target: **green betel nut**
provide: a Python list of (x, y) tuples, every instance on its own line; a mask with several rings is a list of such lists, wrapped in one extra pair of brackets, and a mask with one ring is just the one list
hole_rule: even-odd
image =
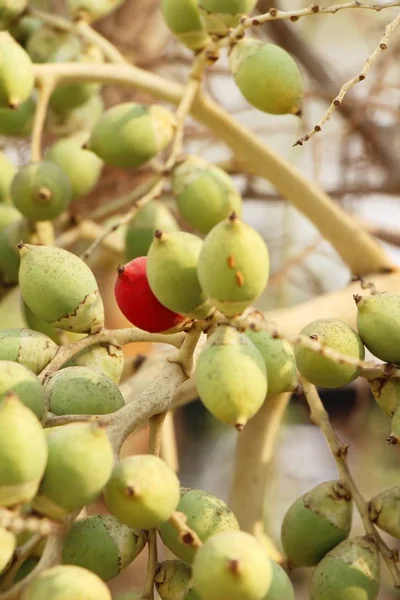
[[(184, 489), (181, 490), (181, 498), (176, 510), (184, 514), (187, 519), (187, 524), (198, 536), (203, 542), (220, 532), (238, 530), (239, 525), (235, 516), (224, 501), (209, 493), (203, 490), (197, 489)], [(183, 543), (180, 538), (179, 533), (172, 524), (165, 522), (160, 526), (159, 531), (164, 544), (179, 558), (188, 563), (192, 563), (196, 553), (196, 549)]]
[(106, 484), (111, 474), (114, 460), (112, 447), (105, 429), (100, 425), (93, 423), (73, 423), (64, 426), (52, 428), (47, 434), (48, 452), (48, 463), (38, 493), (32, 504), (35, 510), (54, 519), (61, 519), (69, 513), (95, 500)]
[[(347, 385), (359, 376), (359, 370), (357, 366), (339, 363), (325, 356), (321, 353), (298, 345), (295, 349), (295, 353), (298, 370), (310, 383), (323, 388), (333, 389)], [(365, 350), (358, 333), (345, 323), (336, 319), (320, 319), (311, 323), (302, 329), (300, 335), (306, 336), (315, 341), (353, 359), (363, 360), (365, 356)]]
[(169, 560), (163, 562), (158, 566), (155, 577), (155, 583), (158, 593), (162, 600), (184, 600), (189, 589), (192, 575), (192, 568), (186, 563), (179, 560)]
[(20, 263), (20, 257), (17, 245), (21, 240), (28, 240), (30, 236), (30, 229), (26, 220), (22, 218), (14, 220), (4, 229), (0, 233), (0, 281), (8, 283), (17, 283)]
[(56, 415), (81, 414), (91, 414), (91, 415), (112, 413), (124, 406), (124, 399), (117, 385), (100, 372), (92, 370), (86, 367), (71, 366), (54, 373), (46, 380), (45, 389), (49, 410)]
[(351, 528), (353, 507), (351, 497), (348, 491), (338, 481), (331, 481), (320, 484), (296, 500), (287, 511), (282, 524), (281, 535), (282, 544), (289, 561), (294, 567), (314, 566), (333, 548), (348, 537)]
[(19, 105), (16, 109), (4, 108), (0, 108), (0, 135), (18, 137), (26, 137), (31, 131), (36, 104), (35, 99), (31, 96), (24, 102)]
[(100, 94), (96, 94), (92, 96), (82, 105), (73, 110), (67, 112), (63, 111), (57, 111), (55, 108), (49, 107), (46, 124), (46, 130), (51, 133), (60, 136), (70, 135), (76, 133), (80, 133), (81, 129), (91, 131), (100, 118), (104, 111), (104, 102)]
[(126, 261), (128, 262), (138, 257), (146, 256), (153, 241), (154, 236), (156, 229), (166, 233), (179, 231), (179, 226), (175, 218), (165, 204), (159, 201), (155, 200), (148, 203), (136, 213), (127, 226), (125, 236), (125, 253)]
[(87, 147), (100, 157), (106, 164), (122, 168), (137, 167), (145, 163), (154, 157), (170, 143), (175, 129), (175, 118), (173, 114), (163, 107), (156, 105), (147, 106), (135, 103), (122, 103), (107, 110), (100, 118), (93, 130)]
[(20, 600), (63, 600), (72, 599), (76, 600), (80, 599), (85, 600), (112, 600), (110, 591), (105, 583), (93, 573), (80, 567), (69, 565), (60, 565), (44, 570), (31, 580), (23, 590)]
[(57, 344), (61, 344), (61, 336), (62, 332), (38, 317), (33, 313), (23, 300), (21, 300), (21, 309), (23, 318), (30, 329), (36, 332), (42, 333), (51, 339)]
[(94, 21), (106, 16), (121, 6), (124, 0), (68, 0), (68, 7), (73, 17), (82, 17)]
[(272, 581), (269, 590), (263, 600), (295, 600), (295, 594), (293, 586), (287, 574), (283, 568), (278, 564), (275, 561), (271, 560), (272, 574)]
[(381, 529), (397, 539), (400, 539), (400, 522), (399, 518), (400, 500), (400, 486), (396, 486), (380, 493), (373, 498), (368, 505), (370, 519), (374, 523)]
[(378, 378), (371, 381), (370, 383), (372, 395), (383, 412), (390, 418), (392, 418), (400, 406), (400, 381), (397, 379)]
[(43, 25), (34, 32), (28, 40), (26, 46), (26, 50), (34, 63), (48, 63), (71, 62), (78, 56), (82, 46), (81, 42), (77, 36), (69, 32), (57, 30), (45, 25)]
[(380, 572), (379, 556), (374, 539), (367, 537), (350, 539), (343, 542), (328, 554), (319, 564), (312, 575), (310, 586), (310, 600), (376, 600), (379, 592)]
[(153, 529), (171, 517), (179, 502), (180, 492), (179, 481), (176, 475), (160, 458), (150, 455), (137, 455), (122, 459), (115, 467), (111, 477), (104, 491), (104, 496), (107, 507), (120, 521), (131, 527), (142, 529)]
[(37, 375), (43, 370), (54, 357), (59, 347), (47, 336), (39, 332), (28, 329), (0, 329), (0, 361), (12, 361), (17, 362), (29, 369)]
[(77, 333), (96, 333), (104, 326), (104, 308), (95, 277), (87, 265), (75, 255), (63, 249), (47, 246), (36, 246), (21, 244), (20, 248), (21, 262), (19, 273), (19, 280), (22, 296), (25, 302), (32, 311), (46, 322), (60, 329)]
[(4, 398), (8, 392), (12, 392), (16, 393), (21, 401), (40, 419), (43, 415), (45, 410), (45, 397), (43, 388), (37, 376), (22, 364), (8, 360), (0, 360), (0, 399)]
[(274, 44), (269, 44), (250, 38), (244, 38), (235, 45), (230, 54), (230, 69), (241, 92), (248, 102), (253, 106), (264, 112), (272, 114), (297, 114), (301, 111), (303, 99), (303, 83), (299, 69), (293, 58), (285, 50)]
[(16, 539), (13, 533), (7, 530), (0, 526), (0, 576), (11, 560), (15, 550), (16, 546)]
[(27, 6), (27, 0), (8, 0), (0, 0), (0, 30), (7, 29), (16, 18), (20, 16)]
[(197, 552), (193, 565), (193, 586), (199, 594), (202, 600), (220, 600), (227, 597), (231, 600), (263, 600), (270, 587), (272, 579), (272, 568), (264, 548), (254, 537), (247, 533), (240, 531), (221, 532), (210, 538)]
[(229, 218), (221, 222), (212, 229), (205, 239), (198, 262), (197, 272), (201, 287), (214, 306), (228, 316), (234, 316), (240, 314), (248, 307), (259, 298), (266, 287), (269, 275), (269, 255), (268, 250), (261, 236), (251, 227), (240, 220), (233, 212)]
[(162, 0), (162, 10), (165, 21), (168, 27), (182, 43), (192, 50), (197, 51), (202, 49), (210, 40), (203, 23), (199, 10), (197, 0)]
[(117, 518), (111, 515), (94, 515), (76, 521), (72, 526), (66, 538), (63, 548), (63, 563), (79, 566), (89, 570), (105, 581), (112, 579), (125, 569), (143, 550), (145, 543), (143, 532), (137, 532), (119, 522)]
[[(11, 184), (15, 174), (17, 171), (16, 167), (8, 158), (3, 152), (0, 152), (0, 203), (11, 203), (10, 192)], [(1, 134), (1, 127), (0, 129), (0, 136)], [(1, 227), (1, 221), (0, 224)]]
[(20, 212), (16, 208), (10, 204), (0, 204), (0, 233), (6, 229), (10, 224), (15, 222), (19, 220), (22, 216)]
[(227, 33), (227, 29), (238, 25), (241, 17), (251, 12), (255, 6), (258, 0), (198, 0), (199, 7), (207, 29), (211, 34), (224, 35)]
[(400, 333), (398, 325), (400, 322), (400, 295), (382, 293), (374, 295), (361, 297), (362, 296), (355, 296), (358, 311), (357, 322), (358, 331), (364, 344), (373, 355), (386, 362), (396, 364), (400, 363)]
[(74, 366), (86, 367), (96, 372), (103, 374), (118, 385), (122, 374), (124, 363), (124, 353), (121, 347), (110, 343), (103, 343), (98, 345), (94, 345), (82, 350), (63, 366), (65, 367)]
[(181, 163), (174, 169), (172, 179), (172, 190), (176, 198), (177, 205), (180, 215), (193, 229), (205, 234), (221, 221), (225, 219), (234, 211), (239, 217), (242, 212), (242, 199), (231, 178), (221, 169), (208, 163), (200, 157), (191, 156)]
[(228, 326), (220, 326), (210, 337), (206, 346), (201, 353), (196, 368), (195, 377), (198, 394), (206, 408), (217, 418), (223, 422), (234, 426), (239, 430), (243, 429), (247, 422), (257, 413), (264, 401), (268, 390), (267, 375), (264, 361), (258, 350), (247, 336)]
[(10, 394), (0, 400), (0, 506), (10, 507), (31, 501), (36, 493), (45, 469), (47, 458), (47, 443), (40, 423), (36, 417), (18, 398), (15, 394)]
[(30, 58), (26, 51), (17, 43), (7, 31), (0, 31), (0, 106), (10, 108), (16, 108), (30, 97), (34, 85), (34, 81), (33, 66)]

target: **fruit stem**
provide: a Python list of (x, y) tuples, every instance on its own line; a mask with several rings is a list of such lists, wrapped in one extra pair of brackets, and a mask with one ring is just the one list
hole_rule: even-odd
[(32, 130), (31, 145), (31, 162), (41, 162), (41, 144), (43, 132), (49, 104), (50, 98), (55, 87), (57, 79), (56, 76), (50, 74), (40, 79), (37, 84), (38, 90), (38, 96)]

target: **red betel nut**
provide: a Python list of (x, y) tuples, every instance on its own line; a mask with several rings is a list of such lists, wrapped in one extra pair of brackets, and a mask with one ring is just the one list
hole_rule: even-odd
[(137, 327), (145, 331), (152, 333), (156, 333), (168, 331), (183, 321), (185, 317), (170, 310), (161, 304), (152, 292), (147, 279), (146, 270), (147, 257), (138, 257), (125, 265), (118, 267), (118, 273), (114, 288), (114, 292), (117, 303), (121, 311), (130, 322)]

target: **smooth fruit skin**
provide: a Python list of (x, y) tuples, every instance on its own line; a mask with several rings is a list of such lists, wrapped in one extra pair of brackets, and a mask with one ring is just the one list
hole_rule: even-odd
[(59, 136), (63, 136), (78, 133), (83, 129), (90, 131), (94, 128), (104, 111), (104, 102), (100, 94), (94, 94), (84, 104), (68, 112), (56, 110), (54, 107), (49, 107), (46, 123), (46, 131)]
[(185, 595), (189, 588), (192, 575), (191, 567), (185, 562), (178, 560), (169, 560), (163, 562), (158, 566), (155, 577), (155, 583), (158, 593), (162, 600), (184, 600)]
[(35, 100), (31, 95), (27, 100), (19, 105), (16, 109), (4, 108), (0, 108), (0, 135), (8, 136), (23, 137), (27, 136), (31, 131), (36, 104)]
[(27, 221), (23, 218), (20, 218), (12, 221), (7, 227), (0, 232), (0, 281), (8, 283), (17, 283), (20, 263), (20, 257), (17, 245), (22, 239), (27, 241), (30, 237), (30, 228)]
[(269, 590), (263, 600), (295, 600), (295, 594), (293, 586), (285, 570), (278, 564), (274, 561), (271, 560), (272, 574), (272, 581)]
[(168, 27), (182, 43), (192, 50), (197, 51), (202, 49), (210, 40), (203, 23), (199, 10), (197, 0), (163, 0), (161, 5), (164, 18)]
[(63, 564), (69, 564), (79, 566), (89, 570), (105, 581), (112, 579), (125, 569), (143, 550), (145, 543), (143, 532), (137, 532), (120, 523), (117, 518), (111, 515), (93, 515), (74, 522), (67, 536), (63, 546)]
[(14, 534), (2, 527), (0, 527), (0, 574), (4, 571), (11, 559), (14, 553), (16, 546), (16, 539)]
[(61, 343), (61, 332), (35, 315), (26, 304), (22, 299), (21, 301), (21, 309), (23, 317), (26, 323), (31, 330), (42, 333), (51, 339), (57, 344), (60, 345)]
[(231, 178), (221, 169), (196, 156), (189, 156), (174, 169), (172, 179), (172, 190), (175, 196), (179, 213), (189, 226), (201, 233), (206, 234), (216, 225), (234, 211), (240, 217), (242, 212), (242, 199)]
[[(301, 374), (311, 383), (322, 388), (333, 389), (347, 385), (357, 378), (360, 370), (354, 366), (337, 363), (319, 353), (297, 345), (295, 352), (297, 366)], [(365, 356), (365, 350), (362, 342), (357, 332), (340, 320), (328, 318), (314, 321), (303, 328), (300, 334), (306, 336), (343, 354), (362, 361)]]
[(14, 329), (0, 329), (0, 361), (4, 360), (18, 362), (37, 375), (41, 372), (54, 357), (59, 347), (47, 336), (39, 332), (28, 329)]
[(8, 0), (0, 0), (0, 30), (7, 29), (18, 16), (26, 9), (27, 5), (27, 0)]
[(264, 401), (268, 390), (267, 374), (264, 361), (257, 349), (247, 336), (228, 326), (220, 326), (210, 337), (198, 360), (195, 375), (196, 386), (200, 398), (208, 410), (218, 419), (227, 424), (235, 426), (238, 430), (242, 430), (248, 421), (257, 413)]
[(36, 493), (45, 469), (47, 458), (47, 443), (40, 423), (36, 417), (19, 399), (15, 394), (10, 394), (0, 400), (0, 506), (10, 507), (32, 501)]
[[(233, 531), (239, 529), (239, 525), (235, 516), (224, 501), (209, 493), (203, 490), (182, 488), (181, 493), (181, 498), (176, 510), (184, 514), (187, 519), (187, 525), (194, 531), (203, 542), (220, 532), (225, 531)], [(192, 563), (196, 554), (196, 549), (186, 545), (180, 540), (178, 531), (169, 523), (165, 522), (160, 526), (159, 531), (164, 544), (179, 558), (188, 563)]]
[(92, 346), (81, 351), (65, 364), (64, 367), (77, 366), (86, 367), (96, 372), (103, 374), (116, 384), (120, 382), (124, 364), (124, 353), (121, 346), (118, 346), (111, 343), (105, 343)]
[(270, 561), (262, 545), (250, 534), (240, 531), (221, 532), (210, 538), (197, 552), (193, 565), (193, 585), (203, 600), (263, 600), (272, 582), (272, 570)]
[(169, 519), (179, 502), (180, 493), (179, 480), (173, 471), (158, 457), (151, 455), (137, 455), (122, 459), (114, 468), (112, 475), (104, 491), (104, 496), (107, 507), (121, 522), (138, 529), (152, 529)]
[(174, 216), (163, 202), (155, 200), (148, 203), (138, 211), (129, 223), (126, 229), (125, 238), (125, 255), (127, 262), (136, 258), (146, 256), (153, 240), (154, 234), (157, 229), (167, 233), (177, 231), (179, 231), (179, 225)]
[(400, 336), (399, 329), (397, 325), (400, 321), (400, 295), (382, 293), (374, 295), (361, 297), (355, 296), (358, 311), (357, 322), (358, 331), (364, 344), (373, 355), (386, 362), (395, 364), (400, 363)]
[(100, 117), (93, 130), (87, 147), (100, 157), (107, 164), (120, 168), (137, 167), (145, 163), (156, 155), (170, 143), (175, 127), (175, 118), (173, 114), (163, 107), (156, 105), (147, 106), (135, 103), (123, 103), (110, 108)]
[(233, 212), (229, 218), (221, 222), (212, 229), (205, 239), (198, 261), (197, 272), (201, 287), (212, 304), (227, 316), (234, 316), (240, 314), (260, 297), (267, 284), (269, 275), (269, 253), (264, 241), (254, 229), (240, 220)]
[(230, 69), (241, 92), (248, 102), (253, 106), (264, 112), (277, 115), (288, 114), (298, 114), (301, 110), (304, 92), (302, 78), (298, 66), (292, 57), (282, 48), (273, 44), (268, 44), (252, 38), (244, 38), (235, 45), (230, 54)]
[(199, 5), (203, 19), (209, 32), (215, 34), (224, 35), (229, 27), (235, 27), (239, 22), (241, 17), (251, 12), (255, 6), (258, 0), (198, 0)]
[(16, 108), (28, 99), (34, 87), (34, 78), (32, 62), (28, 54), (12, 37), (8, 31), (0, 31), (0, 106), (10, 108)]
[[(4, 202), (9, 204), (11, 202), (10, 193), (11, 184), (16, 172), (17, 172), (17, 168), (9, 159), (5, 153), (0, 152), (0, 203)], [(1, 134), (1, 128), (0, 130), (0, 136)]]
[(21, 213), (13, 206), (10, 204), (0, 204), (0, 232), (7, 228), (10, 224), (18, 220), (22, 217)]
[(369, 514), (371, 521), (377, 525), (381, 529), (396, 538), (400, 539), (400, 524), (399, 519), (400, 497), (400, 486), (397, 486), (383, 491), (370, 500), (368, 504)]
[(295, 567), (314, 566), (333, 548), (348, 537), (351, 527), (353, 505), (348, 491), (336, 480), (319, 484), (307, 493), (296, 500), (287, 511), (283, 520), (281, 532), (281, 539), (283, 547), (290, 563)]
[(96, 333), (104, 326), (104, 308), (95, 277), (87, 265), (75, 255), (63, 249), (49, 246), (35, 246), (23, 244), (20, 248), (21, 262), (19, 272), (19, 280), (22, 296), (27, 305), (38, 317), (60, 329), (77, 333)]
[(3, 399), (7, 393), (12, 391), (18, 395), (20, 400), (40, 419), (43, 415), (45, 410), (45, 400), (44, 391), (40, 382), (36, 375), (22, 364), (8, 360), (0, 360), (0, 399)]
[(400, 406), (400, 381), (396, 379), (377, 378), (371, 381), (370, 384), (372, 395), (383, 412), (390, 418), (392, 418), (397, 410)]
[(310, 584), (310, 600), (376, 600), (379, 592), (380, 572), (379, 555), (374, 541), (367, 537), (362, 538), (353, 538), (343, 542), (333, 550), (319, 563), (312, 576)]
[(73, 17), (87, 17), (91, 22), (106, 16), (114, 11), (123, 4), (124, 0), (68, 0), (68, 7)]
[(118, 305), (121, 311), (124, 315), (133, 325), (151, 333), (164, 332), (176, 327), (186, 319), (181, 315), (170, 310), (160, 303), (152, 291), (149, 284), (146, 271), (147, 261), (147, 257), (139, 257), (127, 264), (118, 268), (118, 272), (114, 288), (114, 294)]
[(112, 600), (110, 591), (104, 582), (93, 573), (80, 567), (69, 565), (61, 565), (44, 570), (31, 580), (22, 592), (21, 600)]

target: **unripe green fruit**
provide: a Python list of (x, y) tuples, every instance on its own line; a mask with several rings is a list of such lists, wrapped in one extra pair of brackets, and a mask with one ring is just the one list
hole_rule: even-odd
[(102, 98), (98, 93), (89, 98), (87, 102), (73, 110), (66, 113), (62, 111), (58, 111), (50, 106), (46, 122), (46, 130), (53, 134), (60, 136), (70, 135), (79, 132), (83, 129), (90, 131), (94, 128), (104, 111), (104, 102)]
[[(318, 352), (296, 345), (295, 353), (298, 370), (310, 383), (323, 388), (334, 389), (347, 385), (359, 376), (359, 367), (336, 362)], [(303, 328), (300, 334), (320, 343), (342, 354), (358, 360), (363, 360), (365, 356), (365, 350), (362, 342), (357, 332), (340, 320), (328, 318), (314, 321)]]
[(390, 418), (392, 418), (397, 410), (400, 406), (400, 381), (396, 379), (377, 378), (371, 381), (370, 383), (372, 395), (383, 412)]
[(201, 600), (200, 596), (199, 595), (193, 587), (184, 597), (184, 600)]
[(19, 273), (19, 281), (23, 299), (32, 311), (40, 318), (60, 329), (77, 333), (96, 333), (104, 326), (104, 308), (95, 277), (87, 265), (78, 257), (67, 251), (56, 247), (24, 245), (20, 247), (21, 261)]
[(16, 109), (4, 108), (0, 108), (0, 135), (9, 136), (24, 137), (28, 135), (31, 131), (36, 104), (34, 99), (31, 95), (26, 101), (19, 105)]
[(157, 231), (149, 250), (147, 262), (147, 273), (149, 284), (154, 294), (163, 305), (173, 311), (186, 316), (196, 318), (203, 318), (209, 315), (212, 309), (201, 289), (197, 274), (197, 265), (202, 245), (202, 240), (193, 234), (178, 231), (167, 233)]
[(206, 346), (202, 351), (197, 363), (195, 375), (196, 385), (199, 396), (206, 408), (217, 418), (223, 422), (235, 426), (240, 432), (249, 420), (257, 413), (264, 401), (268, 390), (267, 375), (264, 361), (258, 350), (247, 336), (228, 326), (220, 326), (210, 337)]
[(179, 503), (180, 492), (179, 481), (175, 473), (158, 457), (151, 455), (137, 455), (124, 458), (115, 466), (111, 477), (104, 491), (104, 496), (107, 507), (120, 521), (131, 527), (142, 529), (152, 529), (169, 519)]
[(39, 561), (38, 557), (30, 556), (24, 561), (18, 570), (16, 574), (14, 579), (14, 583), (17, 583), (22, 580), (30, 574), (37, 565)]
[(155, 577), (155, 582), (158, 593), (162, 600), (184, 600), (187, 592), (189, 588), (192, 575), (191, 567), (185, 562), (178, 560), (168, 560), (160, 564), (157, 569)]
[(400, 539), (400, 523), (399, 519), (400, 497), (400, 486), (397, 486), (383, 491), (370, 500), (368, 507), (370, 519), (374, 523), (381, 529), (396, 538)]
[(14, 553), (16, 546), (16, 540), (15, 535), (2, 527), (0, 527), (0, 574), (4, 571), (11, 559)]
[(204, 27), (199, 10), (197, 0), (162, 0), (162, 6), (163, 16), (168, 27), (182, 43), (192, 50), (196, 51), (200, 50), (208, 43), (210, 39)]
[[(12, 181), (17, 170), (16, 166), (13, 164), (3, 152), (0, 152), (0, 203), (6, 202), (9, 203), (11, 202), (10, 195), (10, 189)], [(1, 128), (0, 130), (0, 136), (1, 134)]]
[(319, 564), (313, 574), (310, 585), (310, 600), (376, 600), (379, 592), (380, 572), (379, 555), (374, 540), (366, 537), (349, 539), (343, 542), (328, 554)]
[(124, 399), (117, 385), (101, 373), (92, 370), (86, 367), (72, 366), (63, 369), (51, 375), (47, 380), (45, 386), (49, 410), (56, 415), (81, 414), (91, 414), (91, 415), (112, 413), (124, 406)]
[[(35, 17), (29, 15), (25, 15), (20, 17), (17, 21), (14, 21), (8, 29), (15, 40), (24, 47), (32, 34), (42, 26), (42, 21)], [(20, 0), (23, 2), (26, 4), (26, 0)], [(11, 0), (6, 0), (4, 1), (8, 2)]]
[(110, 592), (105, 583), (93, 573), (80, 567), (69, 565), (57, 566), (44, 570), (31, 580), (22, 592), (21, 600), (108, 600), (112, 600)]
[(293, 391), (298, 386), (298, 381), (296, 363), (294, 351), (291, 345), (285, 340), (275, 339), (266, 331), (254, 331), (248, 330), (246, 333), (262, 356), (264, 360), (267, 372), (268, 382), (268, 394), (275, 394)]
[(160, 230), (167, 233), (172, 232), (179, 231), (179, 226), (175, 218), (164, 203), (155, 200), (150, 202), (138, 211), (129, 223), (126, 229), (125, 238), (125, 255), (127, 262), (139, 257), (146, 256), (153, 240), (155, 231)]
[(63, 366), (68, 367), (76, 366), (85, 367), (91, 370), (103, 374), (112, 381), (117, 384), (119, 383), (123, 369), (124, 363), (124, 354), (122, 348), (111, 343), (102, 343), (104, 344), (95, 345), (82, 350)]
[(386, 362), (396, 364), (400, 363), (400, 335), (398, 325), (400, 322), (400, 295), (382, 293), (374, 295), (361, 297), (362, 296), (355, 296), (358, 311), (357, 324), (359, 333), (364, 344), (373, 355)]
[(20, 257), (17, 245), (21, 240), (28, 240), (30, 236), (29, 226), (26, 220), (22, 218), (12, 222), (4, 229), (0, 233), (0, 281), (4, 281), (8, 283), (17, 283), (20, 263)]
[(282, 48), (273, 44), (268, 44), (252, 38), (244, 38), (235, 45), (230, 54), (230, 69), (241, 92), (248, 102), (253, 106), (264, 112), (272, 114), (300, 114), (303, 98), (303, 83), (299, 69), (293, 58)]
[(351, 528), (353, 507), (351, 497), (349, 493), (340, 482), (330, 481), (319, 484), (307, 493), (296, 500), (287, 511), (283, 520), (281, 532), (281, 539), (283, 547), (290, 563), (295, 567), (308, 566), (314, 566), (333, 548), (348, 537)]
[(68, 0), (68, 7), (73, 17), (83, 17), (89, 19), (91, 22), (104, 17), (114, 11), (123, 4), (124, 0)]
[(13, 39), (9, 32), (5, 31), (0, 31), (0, 106), (10, 108), (16, 108), (28, 99), (34, 87), (34, 77), (31, 59), (24, 49)]
[(79, 53), (82, 45), (78, 37), (69, 32), (62, 31), (43, 25), (31, 35), (26, 46), (26, 50), (34, 63), (59, 62), (69, 62), (75, 60)]
[[(239, 529), (239, 525), (235, 516), (224, 501), (209, 493), (203, 490), (195, 489), (182, 489), (180, 501), (176, 510), (184, 514), (187, 519), (187, 524), (197, 535), (204, 542), (216, 534), (223, 531), (233, 531)], [(179, 558), (188, 563), (192, 563), (196, 554), (196, 549), (183, 543), (180, 539), (178, 531), (170, 523), (166, 522), (161, 525), (159, 529), (161, 537), (165, 545)]]
[(33, 313), (23, 300), (21, 301), (22, 309), (22, 313), (25, 320), (27, 324), (30, 329), (43, 334), (53, 340), (56, 344), (61, 345), (61, 338), (60, 331), (55, 328), (38, 317)]
[(263, 239), (253, 228), (242, 222), (233, 212), (230, 217), (216, 225), (206, 237), (199, 257), (197, 271), (201, 287), (215, 307), (228, 316), (234, 316), (240, 314), (248, 307), (257, 300), (265, 288), (269, 275), (269, 253)]
[(36, 493), (45, 469), (47, 457), (47, 446), (45, 436), (40, 423), (36, 417), (18, 398), (15, 394), (9, 394), (0, 400), (0, 506), (12, 506), (30, 502)]
[(3, 399), (8, 392), (15, 392), (23, 403), (39, 418), (43, 416), (45, 409), (45, 400), (44, 391), (40, 382), (36, 375), (22, 364), (8, 360), (0, 360), (0, 399)]
[(258, 0), (197, 0), (208, 31), (211, 33), (222, 35), (226, 34), (228, 28), (234, 27), (239, 24), (240, 18), (253, 10)]
[(26, 9), (27, 5), (27, 0), (0, 0), (0, 30), (7, 29), (14, 20)]
[(143, 550), (145, 543), (143, 533), (134, 531), (125, 525), (120, 523), (117, 518), (111, 515), (94, 515), (89, 517), (77, 520), (72, 526), (66, 538), (63, 548), (63, 563), (79, 566), (91, 571), (105, 581), (109, 580), (115, 577), (127, 567), (139, 554)]
[(29, 369), (35, 374), (39, 374), (54, 357), (59, 347), (50, 338), (43, 334), (29, 329), (0, 329), (0, 361), (14, 361), (19, 363)]
[(272, 581), (269, 590), (263, 600), (295, 600), (295, 594), (293, 586), (285, 570), (278, 564), (274, 561), (271, 560), (272, 574)]
[(221, 169), (196, 156), (190, 156), (173, 170), (172, 189), (176, 199), (179, 212), (183, 219), (194, 229), (202, 233), (207, 233), (216, 225), (234, 211), (239, 217), (242, 212), (242, 199), (231, 178)]
[(135, 103), (121, 103), (107, 110), (100, 118), (93, 130), (87, 147), (94, 152), (109, 165), (124, 168), (140, 166), (155, 156), (168, 145), (172, 138), (175, 127), (175, 118), (173, 114), (162, 106), (154, 105), (148, 106)]
[(0, 204), (0, 232), (7, 228), (10, 224), (18, 220), (22, 217), (21, 213), (13, 206), (10, 204)]
[(220, 532), (208, 540), (197, 552), (193, 565), (193, 583), (202, 600), (220, 600), (224, 598), (232, 600), (263, 600), (271, 584), (272, 572), (270, 561), (262, 545), (250, 534), (240, 531)]
[(69, 513), (95, 500), (106, 484), (111, 474), (114, 460), (112, 447), (105, 429), (97, 424), (91, 423), (73, 423), (59, 427), (55, 427), (46, 435), (48, 446), (48, 463), (38, 493), (32, 504), (35, 510), (54, 519), (61, 519)]

